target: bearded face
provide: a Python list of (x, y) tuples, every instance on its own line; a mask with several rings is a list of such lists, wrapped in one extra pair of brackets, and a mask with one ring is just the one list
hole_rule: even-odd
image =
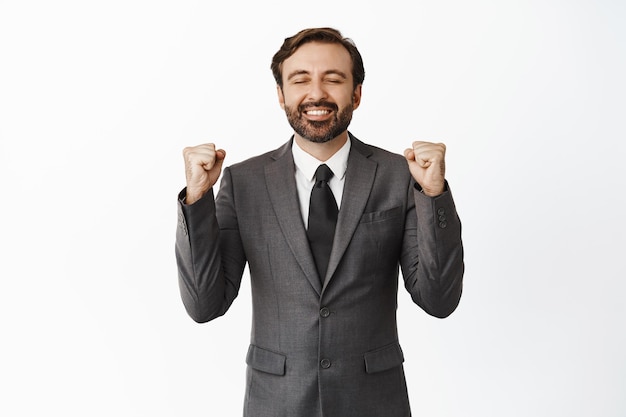
[(279, 103), (285, 111), (289, 123), (294, 130), (297, 136), (312, 143), (325, 143), (345, 134), (352, 118), (353, 111), (359, 107), (361, 95), (361, 85), (354, 85), (352, 72), (352, 59), (348, 51), (339, 43), (313, 42), (303, 43), (282, 65), (282, 85), (277, 86)]

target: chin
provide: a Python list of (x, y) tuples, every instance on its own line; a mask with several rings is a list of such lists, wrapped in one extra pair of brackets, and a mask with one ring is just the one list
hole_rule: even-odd
[(310, 142), (315, 143), (324, 143), (329, 142), (335, 139), (337, 137), (325, 137), (327, 136), (321, 137), (315, 137), (305, 136), (301, 135), (302, 137)]

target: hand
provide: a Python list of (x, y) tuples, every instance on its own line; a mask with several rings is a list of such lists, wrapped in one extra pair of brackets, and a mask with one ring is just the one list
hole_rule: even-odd
[(226, 153), (223, 149), (216, 150), (214, 144), (210, 143), (191, 147), (184, 148), (183, 153), (185, 164), (186, 179), (187, 183), (186, 199), (185, 204), (192, 204), (201, 198), (217, 181), (221, 173), (223, 163)]
[(444, 191), (445, 183), (445, 158), (446, 146), (442, 143), (435, 143), (419, 141), (414, 141), (411, 148), (406, 149), (404, 153), (408, 163), (410, 172), (417, 183), (422, 187), (424, 194), (433, 197), (440, 195)]

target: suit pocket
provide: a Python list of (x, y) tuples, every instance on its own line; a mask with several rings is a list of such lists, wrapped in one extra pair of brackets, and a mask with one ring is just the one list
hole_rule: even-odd
[(364, 357), (365, 361), (366, 372), (370, 374), (387, 370), (401, 365), (404, 361), (404, 357), (400, 346), (397, 342), (379, 349), (365, 353)]
[(366, 223), (382, 221), (400, 215), (402, 212), (402, 206), (398, 206), (393, 208), (381, 211), (372, 212), (364, 213), (361, 218), (360, 223)]
[(285, 374), (285, 369), (286, 357), (281, 354), (267, 350), (251, 344), (249, 347), (246, 358), (246, 363), (251, 367), (259, 371), (281, 376)]

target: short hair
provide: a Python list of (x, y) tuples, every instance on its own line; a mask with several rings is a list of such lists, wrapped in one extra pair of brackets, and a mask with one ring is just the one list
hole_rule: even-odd
[(299, 47), (310, 42), (336, 43), (341, 45), (349, 52), (352, 62), (353, 88), (364, 82), (365, 72), (361, 55), (352, 39), (343, 37), (339, 30), (331, 28), (311, 28), (302, 30), (295, 35), (291, 37), (286, 38), (280, 49), (272, 58), (271, 69), (276, 82), (281, 88), (283, 87), (282, 72), (282, 65), (284, 61), (294, 54)]

